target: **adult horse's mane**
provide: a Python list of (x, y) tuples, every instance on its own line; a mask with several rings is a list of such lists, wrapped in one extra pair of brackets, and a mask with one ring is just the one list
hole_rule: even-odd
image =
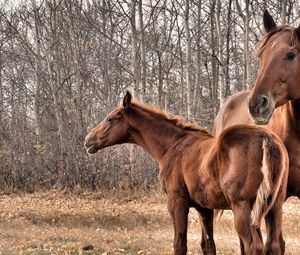
[(195, 131), (203, 133), (205, 135), (211, 136), (208, 132), (206, 128), (203, 128), (193, 123), (187, 121), (187, 120), (180, 116), (171, 114), (164, 111), (154, 106), (146, 104), (135, 99), (134, 99), (131, 104), (132, 106), (144, 111), (149, 112), (154, 115), (158, 118), (160, 119), (164, 119), (168, 121), (174, 125), (182, 129), (191, 131)]
[(291, 33), (290, 41), (290, 45), (293, 46), (296, 44), (297, 36), (296, 30), (295, 28), (288, 25), (282, 25), (277, 27), (275, 27), (277, 28), (265, 34), (259, 45), (257, 49), (257, 54), (259, 58), (266, 45), (269, 39), (275, 34), (282, 31), (290, 31)]

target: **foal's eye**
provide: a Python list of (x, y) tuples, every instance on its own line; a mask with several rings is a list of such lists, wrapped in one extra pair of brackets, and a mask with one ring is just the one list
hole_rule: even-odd
[(295, 53), (291, 52), (288, 52), (286, 55), (286, 60), (291, 61), (295, 58), (296, 54), (295, 56)]
[(107, 117), (106, 120), (106, 121), (110, 123), (112, 120), (112, 118), (111, 117)]

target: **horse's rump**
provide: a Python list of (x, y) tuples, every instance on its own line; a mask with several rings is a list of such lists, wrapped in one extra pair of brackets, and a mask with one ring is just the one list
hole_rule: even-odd
[[(247, 158), (255, 159), (259, 159), (261, 162), (260, 172), (262, 176), (261, 181), (257, 190), (254, 190), (256, 194), (252, 209), (252, 224), (258, 227), (260, 226), (261, 219), (266, 215), (278, 197), (279, 192), (285, 193), (288, 171), (288, 156), (286, 150), (279, 137), (275, 134), (267, 129), (251, 125), (236, 125), (224, 130), (219, 137), (218, 141), (218, 145), (216, 149), (216, 154), (211, 157), (211, 164), (217, 164), (213, 162), (218, 162), (218, 168), (222, 170), (222, 165), (229, 166), (231, 160), (229, 153), (230, 149), (236, 146), (240, 146), (246, 150), (254, 145), (255, 147), (248, 151)], [(257, 173), (247, 173), (248, 175), (253, 174), (257, 175)], [(254, 163), (259, 164), (259, 161)]]

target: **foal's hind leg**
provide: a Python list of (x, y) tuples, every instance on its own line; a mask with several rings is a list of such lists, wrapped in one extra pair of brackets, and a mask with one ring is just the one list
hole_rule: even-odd
[(240, 202), (232, 205), (232, 209), (234, 214), (234, 218), (235, 228), (244, 247), (244, 254), (251, 255), (262, 255), (264, 254), (263, 249), (263, 244), (261, 239), (257, 230), (254, 226), (251, 225), (251, 220), (250, 213), (251, 215), (251, 210), (250, 206), (248, 202)]
[(242, 240), (239, 236), (240, 247), (241, 255), (245, 255), (245, 248)]
[[(246, 255), (245, 252), (245, 250), (243, 242), (241, 238), (239, 238), (240, 243), (240, 247), (241, 255)], [(257, 231), (257, 233), (262, 243), (263, 241), (263, 239), (262, 234), (260, 228), (256, 229)]]
[(213, 234), (213, 222), (214, 214), (213, 210), (201, 207), (197, 207), (196, 209), (198, 212), (200, 217), (199, 217), (202, 223), (202, 230), (201, 245), (202, 251), (204, 255), (215, 255), (216, 253), (216, 249)]
[(279, 255), (284, 254), (285, 250), (285, 243), (283, 239), (281, 230), (282, 218), (282, 207), (281, 203), (280, 205), (275, 204), (268, 213), (265, 218), (266, 223), (267, 237), (265, 248), (265, 254), (268, 255)]

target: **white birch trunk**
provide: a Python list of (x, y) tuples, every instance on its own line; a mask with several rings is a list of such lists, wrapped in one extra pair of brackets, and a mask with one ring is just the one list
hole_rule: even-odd
[(136, 24), (136, 0), (131, 0), (130, 7), (130, 12), (131, 32), (131, 42), (132, 52), (131, 50), (132, 57), (131, 55), (133, 73), (134, 87), (134, 97), (139, 97), (140, 83), (140, 68), (138, 56), (138, 34)]
[(41, 47), (40, 32), (40, 28), (38, 18), (38, 11), (35, 0), (31, 0), (32, 7), (34, 12), (34, 37), (36, 49), (35, 62), (35, 78), (36, 84), (35, 89), (34, 106), (35, 126), (38, 142), (38, 144), (40, 139), (41, 133), (41, 126), (42, 124), (40, 111), (41, 103), (41, 82), (40, 78), (41, 72)]
[(186, 75), (187, 95), (187, 118), (191, 121), (193, 117), (192, 112), (193, 101), (192, 103), (192, 95), (193, 93), (191, 77), (192, 62), (191, 55), (191, 40), (189, 22), (189, 15), (190, 1), (186, 0), (185, 5), (185, 11), (184, 20), (186, 39)]
[(142, 0), (139, 0), (138, 4), (139, 22), (139, 27), (140, 33), (139, 31), (140, 39), (141, 58), (141, 87), (140, 96), (142, 101), (143, 101), (146, 91), (146, 50), (145, 46), (144, 29), (143, 13), (142, 4)]
[(220, 106), (223, 104), (224, 100), (224, 83), (225, 85), (224, 78), (224, 66), (223, 47), (223, 37), (221, 27), (220, 14), (221, 16), (221, 1), (219, 0), (217, 0), (216, 5), (217, 8), (216, 13), (216, 26), (218, 42), (218, 49), (219, 69), (219, 86), (218, 97)]

